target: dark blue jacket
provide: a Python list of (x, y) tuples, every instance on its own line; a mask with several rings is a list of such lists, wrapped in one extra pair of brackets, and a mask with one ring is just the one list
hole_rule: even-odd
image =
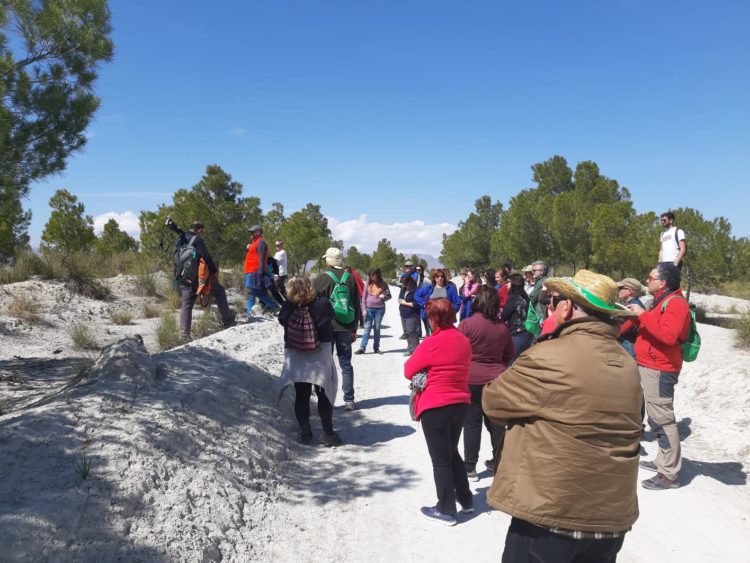
[[(430, 298), (435, 288), (432, 284), (425, 282), (425, 284), (417, 290), (414, 297), (414, 301), (421, 307), (420, 315), (423, 319), (425, 315), (424, 305)], [(453, 305), (456, 312), (459, 310), (461, 303), (456, 288), (451, 284), (445, 286), (447, 293), (447, 298)]]

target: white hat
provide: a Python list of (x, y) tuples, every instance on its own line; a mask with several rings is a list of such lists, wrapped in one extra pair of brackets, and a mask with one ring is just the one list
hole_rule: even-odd
[(335, 247), (329, 247), (323, 257), (328, 265), (336, 269), (344, 269), (344, 262), (342, 253), (340, 249)]

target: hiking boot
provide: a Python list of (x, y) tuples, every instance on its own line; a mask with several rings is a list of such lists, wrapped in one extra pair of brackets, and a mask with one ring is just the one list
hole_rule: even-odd
[(494, 473), (495, 469), (495, 464), (494, 460), (490, 459), (486, 460), (485, 460), (484, 464), (486, 469)]
[(399, 338), (399, 339), (404, 340), (406, 340), (408, 338), (407, 334), (402, 334)]
[(353, 401), (345, 401), (344, 408), (345, 411), (354, 411), (356, 408), (355, 402)]
[(179, 338), (179, 344), (186, 344), (192, 341), (192, 339), (189, 333), (181, 332)]
[(480, 480), (478, 474), (476, 470), (471, 470), (473, 471), (467, 471), (467, 477), (470, 481), (474, 482), (478, 482)]
[(353, 353), (356, 355), (361, 355), (365, 353), (365, 352), (362, 348), (358, 349)]
[(381, 355), (384, 353), (378, 349), (373, 351), (375, 352), (373, 353)]
[(656, 465), (653, 461), (649, 461), (643, 460), (644, 461), (640, 461), (639, 465), (640, 467), (650, 471), (656, 472), (659, 470), (658, 469)]
[(678, 479), (673, 480), (667, 479), (662, 473), (658, 473), (653, 477), (641, 482), (643, 488), (651, 490), (658, 490), (675, 489), (680, 487)]
[(300, 430), (298, 434), (298, 441), (304, 445), (308, 445), (312, 443), (313, 434), (311, 430)]
[(443, 514), (435, 507), (421, 507), (420, 512), (428, 519), (449, 526), (453, 526), (457, 524), (457, 520), (455, 516)]
[(322, 442), (325, 447), (336, 447), (341, 445), (342, 441), (339, 435), (334, 431), (329, 434), (325, 434)]

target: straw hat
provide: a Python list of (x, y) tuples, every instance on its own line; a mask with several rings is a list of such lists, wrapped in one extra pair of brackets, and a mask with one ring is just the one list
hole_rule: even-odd
[(323, 257), (328, 265), (336, 269), (344, 269), (344, 262), (342, 253), (340, 249), (335, 247), (330, 247), (323, 256)]
[(583, 269), (578, 271), (573, 278), (568, 277), (562, 278), (549, 278), (545, 284), (548, 290), (559, 294), (586, 308), (614, 316), (634, 316), (635, 314), (617, 303), (618, 291), (617, 284), (607, 276)]
[(533, 270), (533, 269), (532, 265), (528, 265), (521, 270), (523, 273), (532, 272)]

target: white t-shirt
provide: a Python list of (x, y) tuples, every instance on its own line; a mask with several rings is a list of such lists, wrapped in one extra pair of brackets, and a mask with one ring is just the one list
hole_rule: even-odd
[(661, 262), (674, 262), (680, 251), (678, 241), (685, 241), (685, 236), (684, 231), (673, 226), (662, 232), (660, 237), (661, 249)]
[(282, 249), (276, 252), (274, 256), (278, 263), (279, 276), (287, 276), (287, 256), (286, 251)]

